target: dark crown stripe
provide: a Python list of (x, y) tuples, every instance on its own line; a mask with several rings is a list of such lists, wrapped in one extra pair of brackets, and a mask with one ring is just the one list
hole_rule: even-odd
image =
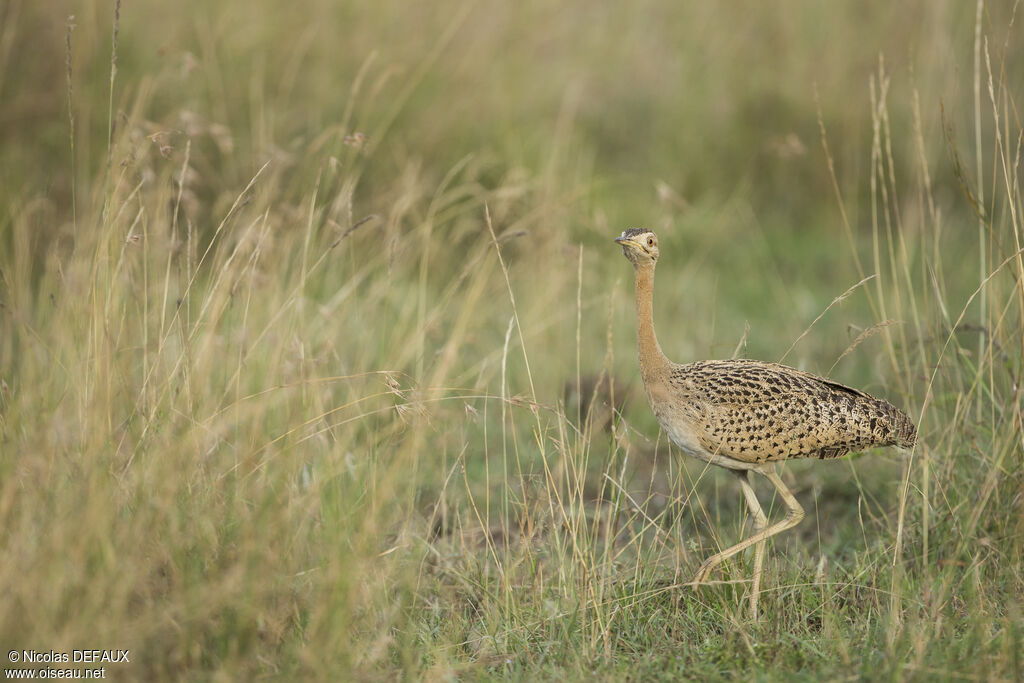
[(623, 233), (623, 237), (630, 238), (635, 236), (649, 231), (643, 228), (629, 228)]

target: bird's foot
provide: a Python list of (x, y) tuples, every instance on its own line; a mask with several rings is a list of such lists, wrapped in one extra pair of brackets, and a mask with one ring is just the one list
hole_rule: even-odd
[(707, 581), (711, 572), (719, 563), (716, 557), (711, 557), (703, 562), (697, 571), (692, 582), (695, 586)]

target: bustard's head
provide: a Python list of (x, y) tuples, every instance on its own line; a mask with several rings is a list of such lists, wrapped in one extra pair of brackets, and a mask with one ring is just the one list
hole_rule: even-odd
[(643, 228), (629, 228), (623, 232), (621, 236), (613, 240), (622, 246), (623, 254), (637, 267), (644, 265), (653, 266), (659, 257), (658, 238), (654, 232)]

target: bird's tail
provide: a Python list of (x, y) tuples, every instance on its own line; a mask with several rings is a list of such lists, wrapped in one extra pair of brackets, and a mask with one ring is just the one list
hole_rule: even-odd
[(894, 409), (893, 420), (893, 428), (895, 444), (899, 447), (908, 449), (913, 447), (916, 443), (917, 439), (917, 429), (910, 417), (898, 409)]

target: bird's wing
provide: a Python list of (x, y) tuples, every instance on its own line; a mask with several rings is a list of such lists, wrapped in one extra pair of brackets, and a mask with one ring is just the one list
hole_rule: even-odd
[(841, 457), (852, 450), (897, 442), (898, 430), (905, 416), (886, 402), (841, 384), (781, 365), (747, 360), (705, 361), (677, 367), (674, 378), (689, 387), (701, 421), (696, 430), (703, 446), (712, 452), (744, 462), (758, 462), (808, 457), (823, 458)]

